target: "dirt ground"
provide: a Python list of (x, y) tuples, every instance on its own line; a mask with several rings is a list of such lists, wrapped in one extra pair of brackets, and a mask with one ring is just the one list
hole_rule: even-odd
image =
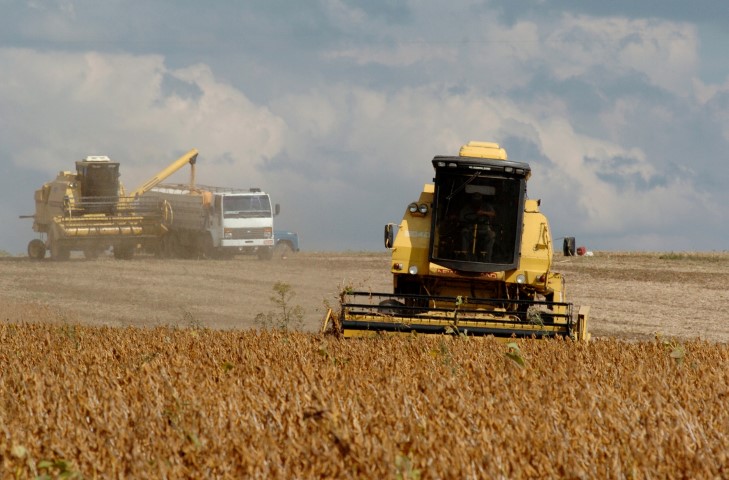
[[(91, 262), (77, 257), (66, 262), (38, 261), (13, 257), (0, 258), (0, 319), (11, 322), (75, 322), (92, 325), (129, 326), (169, 325), (206, 327), (218, 329), (254, 328), (256, 314), (277, 313), (279, 308), (271, 301), (277, 281), (289, 284), (294, 295), (288, 305), (302, 307), (304, 314), (304, 328), (309, 331), (318, 330), (327, 305), (336, 305), (338, 292), (347, 285), (366, 290), (390, 292), (389, 253), (338, 252), (334, 253), (300, 252), (285, 259), (265, 261), (243, 256), (228, 260), (163, 260), (141, 255), (125, 262), (105, 256)], [(590, 328), (593, 338), (612, 337), (629, 340), (653, 339), (657, 333), (667, 338), (688, 339), (696, 338), (724, 342), (729, 340), (729, 253), (681, 254), (652, 254), (597, 252), (591, 257), (555, 257), (554, 268), (566, 276), (568, 302), (591, 307)]]

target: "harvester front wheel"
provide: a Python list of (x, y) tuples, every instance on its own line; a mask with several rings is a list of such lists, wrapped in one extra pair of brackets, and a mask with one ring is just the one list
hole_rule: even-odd
[(38, 239), (34, 239), (29, 242), (27, 250), (29, 258), (36, 260), (42, 260), (46, 255), (46, 248), (45, 244), (42, 240)]

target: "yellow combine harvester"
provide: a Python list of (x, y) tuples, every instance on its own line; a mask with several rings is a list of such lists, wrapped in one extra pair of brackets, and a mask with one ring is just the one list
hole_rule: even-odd
[(43, 259), (49, 249), (53, 260), (67, 260), (73, 250), (82, 250), (87, 258), (95, 258), (101, 252), (111, 247), (116, 258), (126, 259), (131, 258), (137, 245), (146, 245), (155, 247), (165, 232), (169, 207), (156, 199), (145, 198), (143, 194), (188, 163), (193, 167), (192, 174), (194, 179), (194, 166), (198, 154), (197, 150), (192, 149), (127, 195), (119, 178), (119, 162), (112, 162), (107, 156), (90, 156), (76, 162), (76, 172), (61, 171), (54, 180), (45, 184), (35, 192), (35, 215), (20, 217), (34, 219), (33, 228), (41, 237), (32, 240), (28, 246), (28, 256), (33, 259)]
[(417, 201), (409, 204), (395, 236), (393, 224), (385, 226), (385, 246), (392, 249), (391, 269), (394, 285), (393, 293), (344, 291), (340, 314), (328, 316), (323, 328), (335, 330), (349, 337), (385, 333), (445, 333), (475, 336), (493, 335), (499, 337), (567, 337), (579, 340), (589, 340), (587, 329), (589, 307), (583, 307), (575, 313), (573, 305), (566, 300), (564, 278), (552, 269), (553, 243), (547, 219), (540, 211), (540, 201), (526, 198), (526, 184), (531, 173), (530, 164), (508, 160), (506, 152), (495, 143), (471, 142), (461, 148), (458, 156), (436, 156), (432, 161), (435, 172), (434, 184), (426, 184)]

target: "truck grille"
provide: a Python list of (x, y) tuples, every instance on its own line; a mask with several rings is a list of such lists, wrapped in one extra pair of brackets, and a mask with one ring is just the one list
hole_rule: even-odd
[[(226, 239), (267, 239), (271, 238), (271, 228), (232, 228), (230, 229), (226, 229)], [(230, 232), (230, 235), (227, 233)]]

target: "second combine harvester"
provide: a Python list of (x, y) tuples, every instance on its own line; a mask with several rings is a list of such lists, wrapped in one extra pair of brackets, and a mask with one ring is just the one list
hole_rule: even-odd
[(39, 235), (28, 244), (29, 258), (43, 259), (50, 250), (52, 260), (68, 260), (72, 251), (83, 251), (86, 258), (94, 258), (111, 247), (116, 258), (125, 259), (131, 258), (138, 244), (153, 249), (166, 232), (165, 224), (170, 213), (168, 206), (152, 198), (145, 198), (144, 193), (189, 163), (193, 172), (198, 153), (194, 148), (183, 155), (131, 192), (126, 192), (120, 180), (119, 162), (113, 162), (106, 156), (90, 156), (76, 162), (76, 172), (61, 171), (54, 180), (46, 183), (35, 192), (35, 213), (20, 218), (34, 218), (33, 229)]
[(506, 152), (495, 143), (471, 142), (461, 148), (458, 156), (437, 156), (431, 161), (435, 171), (434, 184), (426, 184), (417, 201), (409, 204), (395, 237), (392, 223), (385, 227), (385, 246), (392, 249), (391, 270), (393, 277), (393, 293), (344, 291), (339, 315), (330, 315), (325, 321), (325, 329), (332, 327), (346, 336), (360, 336), (378, 333), (444, 333), (504, 337), (568, 337), (577, 340), (589, 340), (587, 328), (589, 307), (582, 307), (576, 313), (572, 304), (567, 302), (563, 275), (552, 270), (553, 243), (547, 218), (540, 210), (540, 201), (526, 198), (526, 184), (531, 172), (530, 164), (508, 160)]

